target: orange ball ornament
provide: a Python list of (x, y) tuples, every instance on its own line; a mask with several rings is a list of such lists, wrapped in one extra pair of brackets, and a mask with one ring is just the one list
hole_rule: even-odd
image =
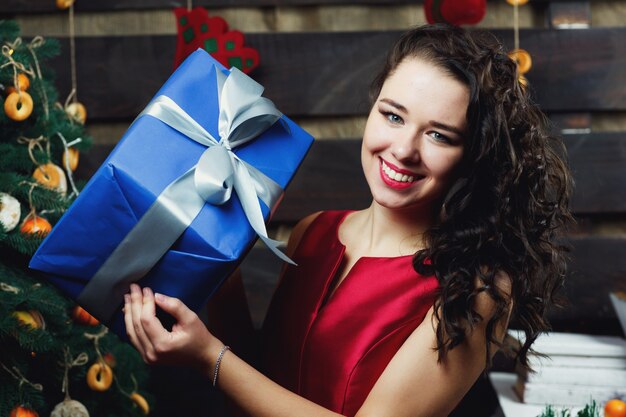
[(23, 234), (32, 235), (36, 234), (44, 236), (50, 232), (52, 228), (51, 224), (44, 218), (39, 216), (33, 216), (26, 219), (22, 224), (20, 230)]
[(76, 322), (83, 325), (94, 326), (98, 325), (99, 321), (91, 315), (79, 305), (76, 305), (72, 312), (72, 316)]
[(102, 361), (98, 361), (91, 366), (88, 371), (86, 376), (87, 384), (91, 389), (95, 391), (102, 392), (108, 390), (112, 383), (113, 379), (113, 373), (111, 367)]
[(4, 111), (9, 118), (15, 121), (22, 121), (28, 118), (32, 114), (33, 108), (33, 101), (31, 96), (27, 92), (23, 91), (21, 93), (13, 92), (8, 95), (4, 103)]
[(17, 85), (15, 86), (11, 86), (6, 89), (7, 94), (14, 93), (12, 92), (17, 92), (18, 86), (20, 91), (27, 91), (30, 86), (30, 80), (27, 75), (23, 73), (19, 73), (17, 76)]
[(12, 409), (10, 413), (10, 417), (39, 417), (37, 412), (29, 408), (22, 406), (17, 406)]
[(613, 399), (608, 401), (605, 405), (604, 410), (604, 417), (626, 417), (626, 402), (618, 399)]
[(79, 151), (74, 148), (69, 148), (63, 153), (62, 160), (62, 166), (67, 169), (69, 163), (69, 168), (72, 172), (76, 170), (79, 160)]

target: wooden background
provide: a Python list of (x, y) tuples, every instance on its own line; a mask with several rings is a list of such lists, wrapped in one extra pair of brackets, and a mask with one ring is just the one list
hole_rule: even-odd
[[(565, 1), (533, 0), (519, 9), (521, 26), (520, 45), (531, 53), (534, 67), (527, 75), (536, 100), (564, 136), (577, 185), (572, 206), (578, 221), (569, 238), (574, 249), (566, 289), (571, 306), (552, 313), (554, 329), (589, 333), (622, 334), (607, 293), (626, 289), (626, 3), (618, 1)], [(362, 177), (359, 158), (360, 137), (368, 107), (367, 86), (389, 46), (402, 30), (425, 22), (421, 2), (401, 0), (196, 0), (193, 4), (208, 7), (210, 14), (224, 17), (232, 28), (245, 32), (247, 44), (260, 50), (261, 66), (251, 75), (266, 87), (266, 96), (318, 139), (290, 187), (270, 226), (273, 235), (285, 241), (294, 222), (315, 210), (338, 208), (364, 208), (369, 202), (368, 189)], [(176, 26), (171, 7), (187, 3), (167, 0), (76, 0), (76, 55), (78, 66), (78, 97), (88, 108), (88, 129), (96, 141), (92, 151), (81, 157), (80, 174), (85, 179), (95, 171), (131, 122), (170, 74), (174, 55)], [(59, 37), (64, 53), (53, 61), (61, 96), (69, 94), (68, 13), (54, 9), (54, 0), (3, 0), (0, 4), (0, 18), (17, 18), (26, 37), (38, 35)], [(280, 265), (261, 247), (255, 247), (242, 268), (255, 323), (261, 323)], [(487, 6), (487, 16), (478, 26), (492, 30), (512, 49), (513, 8), (503, 0), (490, 0)], [(191, 397), (180, 389), (176, 401), (164, 402), (160, 412), (166, 414)]]

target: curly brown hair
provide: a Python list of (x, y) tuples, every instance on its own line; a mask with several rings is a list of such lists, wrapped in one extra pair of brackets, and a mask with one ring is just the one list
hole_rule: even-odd
[[(435, 303), (437, 346), (440, 361), (452, 349), (462, 343), (478, 322), (483, 319), (473, 306), (478, 294), (485, 292), (494, 300), (495, 313), (486, 324), (486, 361), (491, 364), (490, 342), (500, 346), (494, 335), (494, 327), (507, 313), (512, 302), (512, 318), (525, 334), (525, 339), (517, 354), (521, 363), (527, 367), (527, 355), (531, 345), (540, 333), (549, 329), (546, 314), (550, 306), (559, 304), (557, 293), (564, 281), (567, 249), (559, 239), (572, 217), (568, 209), (572, 183), (562, 141), (551, 134), (547, 118), (530, 98), (528, 89), (519, 83), (516, 65), (506, 54), (495, 36), (486, 31), (468, 30), (446, 25), (429, 25), (415, 28), (403, 34), (390, 51), (383, 69), (373, 81), (369, 95), (374, 101), (378, 96), (383, 84), (406, 57), (423, 59), (434, 64), (469, 87), (470, 99), (467, 111), (468, 130), (459, 179), (452, 186), (442, 203), (438, 222), (428, 230), (425, 236), (426, 248), (415, 253), (413, 264), (418, 273), (437, 276), (441, 289)], [(496, 284), (496, 276), (504, 271), (511, 282), (510, 294), (504, 294)]]

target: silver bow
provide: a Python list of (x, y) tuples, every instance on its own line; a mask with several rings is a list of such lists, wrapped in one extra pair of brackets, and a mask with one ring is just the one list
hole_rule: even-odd
[(206, 202), (217, 205), (223, 204), (231, 198), (233, 188), (237, 194), (250, 225), (272, 252), (288, 263), (295, 263), (277, 248), (279, 242), (271, 239), (267, 235), (259, 198), (271, 209), (282, 194), (282, 188), (268, 177), (233, 153), (232, 149), (254, 139), (280, 119), (282, 115), (268, 99), (261, 97), (263, 87), (234, 67), (228, 77), (215, 67), (220, 107), (218, 126), (219, 140), (215, 138), (170, 98), (163, 95), (156, 97), (137, 118), (151, 115), (193, 140), (207, 147), (196, 165), (165, 188), (149, 209), (107, 259), (78, 296), (78, 303), (87, 307), (91, 314), (105, 322), (111, 318), (131, 283), (141, 279), (161, 258), (196, 217)]

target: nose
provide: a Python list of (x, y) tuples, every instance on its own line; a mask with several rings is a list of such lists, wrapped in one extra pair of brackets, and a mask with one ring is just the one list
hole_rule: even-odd
[(418, 135), (407, 134), (400, 137), (395, 140), (392, 149), (393, 156), (399, 161), (412, 164), (417, 164), (420, 160), (420, 144), (419, 138), (415, 137)]

